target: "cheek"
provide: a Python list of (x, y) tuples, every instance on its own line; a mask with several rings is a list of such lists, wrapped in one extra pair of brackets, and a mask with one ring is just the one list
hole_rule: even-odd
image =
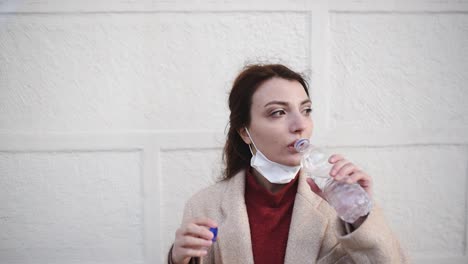
[(261, 143), (263, 148), (266, 153), (264, 154), (267, 154), (271, 156), (275, 156), (279, 155), (281, 151), (280, 152), (279, 148), (283, 142), (281, 141), (282, 137), (281, 136), (285, 134), (283, 133), (279, 133), (278, 131), (271, 129), (265, 131), (265, 132), (262, 136)]
[(310, 121), (310, 125), (308, 127), (308, 131), (310, 135), (311, 135), (314, 128), (314, 123), (312, 119)]

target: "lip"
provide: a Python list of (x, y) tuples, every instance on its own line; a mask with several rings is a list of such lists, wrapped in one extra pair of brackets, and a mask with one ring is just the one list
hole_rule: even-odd
[(297, 152), (294, 146), (298, 139), (295, 140), (287, 146), (288, 150), (295, 152)]
[(295, 143), (300, 139), (297, 139), (295, 140), (291, 143), (287, 146), (289, 147), (293, 147), (294, 148)]

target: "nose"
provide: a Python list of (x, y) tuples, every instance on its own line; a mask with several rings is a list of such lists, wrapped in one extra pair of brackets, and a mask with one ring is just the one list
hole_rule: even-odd
[(300, 134), (305, 130), (306, 130), (311, 120), (308, 119), (310, 118), (299, 113), (293, 116), (290, 125), (290, 130), (291, 132), (296, 134)]

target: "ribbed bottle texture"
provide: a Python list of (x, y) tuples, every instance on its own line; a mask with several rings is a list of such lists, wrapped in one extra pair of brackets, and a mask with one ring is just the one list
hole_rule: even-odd
[(302, 171), (308, 176), (312, 178), (317, 185), (322, 191), (326, 200), (336, 211), (339, 217), (346, 222), (351, 223), (355, 222), (360, 217), (368, 214), (372, 208), (372, 202), (369, 196), (361, 186), (357, 183), (349, 184), (342, 182), (335, 181), (330, 175), (330, 171), (333, 165), (328, 162), (328, 156), (321, 150), (309, 144), (309, 139), (302, 139), (295, 142), (295, 147), (298, 152), (302, 153)]

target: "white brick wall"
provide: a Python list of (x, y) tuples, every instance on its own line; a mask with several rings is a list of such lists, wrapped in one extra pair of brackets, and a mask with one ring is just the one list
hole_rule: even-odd
[(106, 262), (110, 256), (118, 262), (142, 262), (142, 217), (140, 169), (138, 152), (99, 152), (31, 152), (1, 153), (0, 158), (0, 185), (2, 186), (0, 211), (2, 215), (1, 250), (0, 258), (2, 263), (17, 262), (34, 263), (37, 257), (47, 259), (49, 263), (66, 263), (74, 259), (85, 262), (101, 260), (104, 252)]
[(162, 261), (179, 223), (184, 203), (193, 192), (211, 183), (221, 170), (221, 152), (228, 115), (226, 101), (232, 80), (246, 61), (268, 60), (285, 63), (312, 76), (311, 90), (315, 106), (316, 141), (346, 155), (365, 168), (375, 179), (375, 197), (382, 205), (393, 228), (416, 263), (467, 263), (468, 109), (465, 102), (468, 97), (468, 1), (395, 0), (391, 1), (307, 1), (303, 0), (209, 1), (148, 1), (3, 0), (0, 6), (0, 263), (158, 263)]

